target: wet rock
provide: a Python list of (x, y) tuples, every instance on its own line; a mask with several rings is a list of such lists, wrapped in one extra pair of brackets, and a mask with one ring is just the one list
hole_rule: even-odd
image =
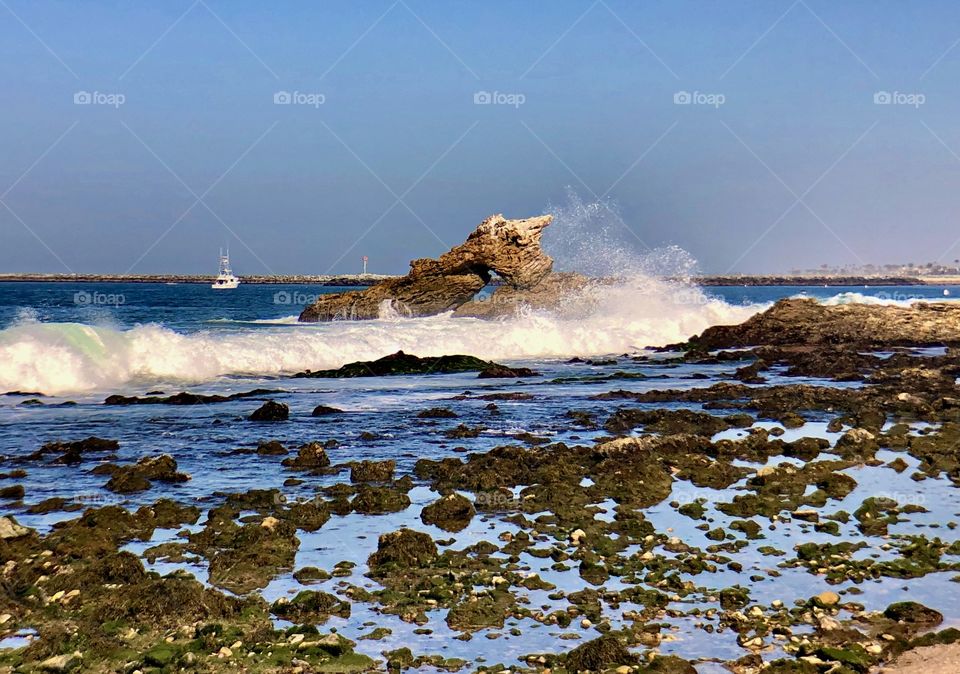
[(272, 400), (269, 400), (250, 415), (249, 420), (257, 422), (267, 422), (286, 421), (289, 417), (289, 408), (286, 404), (277, 402)]
[(66, 499), (59, 497), (52, 497), (29, 507), (26, 511), (31, 514), (46, 514), (51, 512), (72, 511), (82, 509), (82, 505), (78, 503), (74, 503)]
[(368, 558), (368, 563), (372, 575), (376, 577), (393, 569), (403, 569), (409, 567), (420, 567), (434, 560), (437, 555), (437, 548), (429, 534), (409, 529), (400, 530), (383, 534), (379, 538), (377, 551)]
[(342, 409), (324, 405), (318, 405), (313, 409), (311, 416), (315, 417), (335, 415), (344, 413)]
[(156, 457), (145, 457), (133, 465), (114, 467), (112, 471), (112, 477), (105, 486), (108, 490), (122, 494), (134, 493), (149, 489), (152, 485), (152, 481), (159, 481), (169, 483), (181, 483), (190, 479), (189, 475), (177, 471), (177, 463), (170, 455), (164, 454)]
[(840, 647), (824, 646), (817, 650), (816, 655), (823, 660), (838, 662), (856, 672), (866, 673), (873, 663), (873, 659), (861, 645), (854, 644), (847, 647)]
[(654, 657), (646, 667), (641, 670), (644, 674), (697, 674), (697, 670), (692, 664), (680, 657), (671, 655), (667, 656), (658, 655)]
[(615, 412), (605, 423), (605, 427), (608, 432), (622, 434), (642, 425), (650, 432), (657, 432), (673, 434), (680, 433), (690, 433), (710, 436), (732, 427), (728, 421), (707, 413), (684, 410), (656, 410), (622, 409)]
[(906, 601), (894, 603), (888, 606), (884, 612), (884, 616), (892, 620), (909, 624), (920, 624), (931, 626), (940, 624), (944, 618), (940, 612), (915, 602)]
[(380, 487), (361, 484), (357, 489), (356, 495), (351, 502), (352, 507), (357, 513), (372, 514), (382, 514), (402, 511), (410, 506), (411, 502), (407, 494), (390, 487)]
[(308, 584), (316, 582), (321, 582), (330, 579), (331, 577), (330, 573), (316, 567), (305, 567), (294, 572), (293, 576), (295, 580), (302, 584)]
[(292, 570), (296, 551), (299, 546), (295, 525), (282, 519), (270, 528), (257, 523), (238, 525), (232, 520), (237, 513), (226, 506), (209, 511), (207, 524), (202, 531), (189, 535), (189, 549), (208, 559), (211, 584), (239, 594), (244, 594), (266, 586), (275, 575), (282, 570)]
[(322, 444), (318, 442), (311, 442), (301, 446), (298, 450), (297, 457), (283, 460), (282, 465), (288, 468), (296, 470), (311, 470), (325, 468), (330, 466), (331, 462)]
[(0, 488), (0, 499), (15, 500), (22, 499), (25, 495), (25, 488), (21, 485), (15, 485), (7, 487)]
[(351, 482), (355, 483), (364, 482), (387, 482), (392, 479), (396, 467), (396, 463), (393, 459), (377, 461), (366, 460), (352, 463), (351, 468)]
[(491, 280), (493, 271), (507, 284), (519, 288), (533, 287), (551, 271), (553, 261), (540, 248), (541, 234), (553, 219), (548, 215), (522, 220), (507, 220), (500, 214), (485, 219), (463, 244), (452, 249), (437, 259), (419, 259), (411, 262), (411, 271), (405, 276), (384, 281), (363, 291), (324, 295), (300, 314), (300, 321), (312, 322), (339, 319), (369, 319), (378, 317), (385, 306), (402, 314), (413, 316), (433, 315), (454, 309), (472, 299)]
[(472, 518), (476, 513), (473, 503), (468, 499), (460, 494), (452, 493), (444, 496), (423, 508), (420, 519), (426, 524), (434, 525), (446, 531), (455, 532), (461, 531), (468, 526)]
[(237, 393), (226, 396), (218, 395), (209, 395), (181, 392), (167, 397), (153, 396), (149, 395), (145, 397), (128, 397), (120, 395), (111, 395), (104, 400), (104, 405), (141, 405), (148, 404), (183, 405), (187, 406), (194, 405), (218, 403), (253, 397), (257, 397), (284, 392), (279, 390), (269, 389), (256, 389), (251, 391)]
[(95, 436), (91, 436), (82, 440), (63, 442), (58, 441), (44, 444), (38, 451), (28, 456), (26, 460), (42, 460), (47, 454), (60, 454), (52, 463), (58, 464), (71, 465), (79, 463), (83, 460), (84, 455), (92, 453), (112, 452), (119, 449), (119, 443), (114, 440), (104, 439)]
[(495, 363), (491, 363), (489, 366), (480, 371), (477, 378), (521, 378), (539, 376), (539, 374), (531, 369), (523, 367), (513, 368)]
[(444, 431), (444, 437), (451, 439), (467, 439), (479, 437), (485, 428), (482, 426), (471, 427), (464, 424), (457, 425), (457, 427)]
[(960, 343), (960, 307), (947, 303), (917, 303), (908, 307), (849, 304), (826, 306), (812, 299), (786, 299), (778, 301), (772, 308), (752, 317), (741, 325), (711, 327), (690, 341), (698, 348), (705, 350), (763, 345), (801, 345), (834, 344), (870, 346), (909, 344), (935, 346)]
[(261, 441), (258, 445), (256, 452), (257, 455), (264, 456), (286, 455), (289, 451), (284, 447), (282, 443), (276, 440), (272, 440), (270, 441)]
[(373, 361), (360, 361), (347, 364), (336, 370), (306, 371), (293, 376), (301, 378), (347, 378), (458, 373), (464, 372), (481, 371), (492, 364), (487, 361), (466, 355), (448, 355), (437, 357), (419, 357), (400, 351)]
[(506, 592), (499, 591), (490, 596), (471, 597), (457, 604), (451, 608), (446, 617), (446, 622), (451, 629), (462, 631), (470, 631), (491, 628), (500, 628), (504, 626), (506, 614), (514, 603), (511, 595)]
[(456, 418), (459, 416), (454, 412), (446, 408), (431, 408), (420, 411), (417, 415), (417, 418), (435, 418), (439, 419), (444, 418)]
[(280, 599), (271, 606), (271, 612), (280, 618), (299, 624), (315, 625), (324, 623), (332, 615), (348, 619), (352, 610), (349, 602), (339, 600), (336, 596), (323, 592), (306, 590), (299, 593), (291, 600)]
[(615, 635), (605, 635), (582, 644), (568, 653), (564, 659), (565, 668), (572, 672), (601, 671), (618, 666), (625, 665), (629, 666), (636, 664), (637, 659)]

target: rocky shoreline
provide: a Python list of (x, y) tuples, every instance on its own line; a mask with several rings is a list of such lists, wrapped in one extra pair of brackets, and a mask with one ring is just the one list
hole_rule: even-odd
[[(360, 412), (325, 406), (308, 411), (280, 387), (216, 397), (189, 393), (109, 397), (107, 408), (169, 405), (244, 411), (215, 419), (262, 440), (223, 452), (283, 475), (281, 485), (209, 493), (190, 503), (175, 496), (191, 478), (159, 442), (148, 454), (129, 455), (120, 441), (94, 437), (44, 443), (2, 457), (0, 640), (29, 634), (25, 648), (0, 651), (0, 667), (7, 671), (174, 672), (349, 672), (401, 670), (692, 674), (716, 664), (735, 674), (854, 674), (911, 672), (892, 663), (902, 654), (960, 642), (960, 614), (918, 602), (912, 589), (942, 581), (941, 597), (960, 579), (957, 490), (960, 485), (960, 311), (949, 305), (825, 307), (808, 300), (785, 300), (738, 326), (717, 326), (665, 350), (564, 363), (566, 377), (552, 380), (513, 370), (483, 388), (432, 399), (432, 406), (402, 411), (409, 437), (430, 437), (437, 451), (397, 463), (393, 439), (372, 431)], [(403, 353), (293, 380), (422, 375), (475, 377), (495, 365), (466, 356), (423, 359)], [(35, 501), (22, 484), (28, 475), (66, 468), (101, 481), (104, 490), (128, 499), (163, 492), (143, 506), (93, 505), (70, 499)], [(370, 553), (353, 561), (344, 540), (341, 561), (326, 568), (297, 565), (310, 534), (334, 537), (345, 518), (396, 522), (374, 537)], [(443, 655), (443, 644), (510, 640), (529, 644), (515, 660), (468, 659)], [(712, 657), (682, 658), (670, 646), (691, 634), (704, 634), (715, 651)], [(433, 638), (434, 650), (416, 652), (391, 636), (402, 625)], [(290, 577), (298, 591), (269, 601), (260, 593), (279, 577)], [(61, 514), (46, 531), (23, 526), (17, 520), (39, 512)], [(586, 387), (590, 395), (546, 401), (547, 387)], [(879, 584), (902, 589), (879, 606), (870, 588)], [(341, 633), (357, 615), (368, 616), (355, 639)], [(314, 419), (310, 439), (282, 429)], [(539, 421), (521, 428), (521, 412), (530, 408)], [(341, 458), (352, 443), (363, 449), (349, 461)], [(153, 571), (156, 562), (178, 570)], [(367, 644), (385, 644), (371, 656)]]

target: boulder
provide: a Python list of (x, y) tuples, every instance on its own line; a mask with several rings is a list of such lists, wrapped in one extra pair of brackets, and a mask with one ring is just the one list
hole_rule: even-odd
[(311, 442), (301, 446), (298, 450), (297, 457), (290, 459), (286, 459), (281, 463), (285, 467), (297, 470), (309, 470), (323, 468), (330, 466), (331, 462), (322, 444), (318, 442)]
[(341, 319), (375, 319), (385, 311), (412, 316), (428, 316), (450, 311), (470, 301), (491, 279), (494, 272), (507, 284), (516, 288), (529, 288), (538, 284), (552, 269), (552, 259), (541, 250), (540, 241), (544, 228), (550, 224), (552, 216), (546, 215), (520, 220), (507, 220), (501, 215), (493, 215), (482, 222), (463, 244), (452, 249), (437, 259), (418, 259), (411, 262), (411, 269), (407, 276), (385, 280), (363, 291), (324, 295), (300, 314), (299, 321), (314, 322)]
[(478, 378), (519, 378), (539, 376), (539, 373), (525, 367), (513, 368), (499, 364), (491, 363), (488, 367), (484, 369), (478, 374)]
[(601, 671), (623, 665), (636, 665), (637, 659), (618, 638), (612, 635), (605, 635), (591, 641), (586, 642), (569, 652), (564, 659), (566, 669), (571, 672)]
[(433, 561), (437, 556), (437, 550), (436, 545), (428, 534), (410, 529), (400, 529), (400, 530), (383, 534), (379, 538), (377, 551), (368, 558), (368, 564), (372, 575), (376, 576), (392, 568), (406, 569), (412, 567), (420, 567)]
[(29, 535), (33, 530), (17, 523), (13, 517), (0, 517), (0, 539), (7, 540), (19, 538)]
[(393, 460), (374, 461), (364, 460), (365, 461), (354, 462), (351, 467), (351, 482), (385, 482), (391, 480), (397, 463)]
[(289, 408), (286, 404), (275, 402), (277, 401), (269, 400), (250, 415), (249, 420), (259, 422), (267, 422), (284, 421), (289, 418)]
[(906, 601), (891, 604), (884, 610), (884, 616), (892, 620), (909, 624), (924, 624), (932, 626), (940, 624), (945, 617), (939, 612), (916, 602)]
[(473, 503), (465, 497), (455, 492), (444, 496), (423, 508), (420, 519), (426, 524), (434, 525), (446, 531), (457, 532), (465, 528), (476, 513)]

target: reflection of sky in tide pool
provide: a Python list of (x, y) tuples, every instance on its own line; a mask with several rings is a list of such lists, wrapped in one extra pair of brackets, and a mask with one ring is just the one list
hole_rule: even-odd
[[(238, 448), (254, 448), (259, 440), (277, 439), (292, 449), (307, 441), (336, 439), (339, 444), (327, 451), (335, 465), (362, 459), (396, 459), (398, 476), (410, 473), (417, 459), (459, 456), (513, 442), (510, 435), (527, 432), (571, 445), (589, 445), (606, 431), (574, 427), (566, 414), (571, 408), (594, 414), (601, 424), (615, 408), (638, 406), (629, 400), (594, 400), (594, 395), (618, 389), (636, 392), (709, 386), (738, 367), (737, 363), (659, 366), (620, 358), (615, 365), (592, 366), (555, 361), (527, 363), (545, 376), (521, 381), (478, 380), (472, 374), (347, 380), (235, 380), (213, 384), (195, 391), (231, 393), (260, 386), (284, 391), (271, 396), (291, 406), (291, 420), (281, 424), (251, 424), (243, 419), (263, 401), (256, 399), (189, 407), (151, 406), (106, 407), (100, 397), (78, 397), (74, 407), (19, 407), (22, 396), (0, 397), (0, 454), (23, 457), (48, 441), (100, 436), (120, 441), (119, 462), (166, 452), (194, 479), (184, 484), (159, 485), (143, 493), (121, 498), (102, 489), (107, 478), (90, 474), (89, 468), (108, 457), (94, 457), (79, 467), (26, 464), (26, 506), (56, 496), (82, 500), (86, 506), (120, 503), (131, 509), (166, 497), (207, 509), (219, 502), (211, 493), (277, 488), (290, 500), (313, 497), (318, 488), (348, 480), (348, 474), (312, 476), (283, 469), (279, 457), (234, 452)], [(889, 579), (833, 585), (803, 568), (779, 568), (799, 544), (865, 540), (870, 547), (854, 555), (857, 559), (895, 559), (897, 548), (881, 549), (897, 539), (862, 536), (854, 520), (840, 525), (840, 537), (814, 531), (813, 524), (788, 518), (775, 521), (756, 516), (763, 538), (734, 553), (721, 553), (744, 565), (740, 573), (718, 563), (716, 572), (678, 575), (698, 589), (668, 606), (674, 611), (715, 608), (718, 590), (737, 584), (750, 588), (750, 603), (768, 610), (775, 599), (789, 607), (829, 588), (870, 610), (881, 610), (891, 602), (910, 599), (944, 612), (947, 624), (957, 624), (955, 572), (934, 573), (918, 579)], [(512, 663), (529, 653), (562, 652), (601, 634), (595, 625), (582, 627), (578, 615), (567, 628), (508, 618), (503, 629), (480, 631), (464, 642), (445, 624), (446, 609), (428, 612), (430, 634), (416, 634), (418, 626), (378, 612), (376, 604), (353, 603), (350, 619), (332, 618), (320, 629), (334, 628), (357, 643), (360, 651), (378, 658), (382, 651), (408, 645), (416, 654), (438, 654), (479, 663)], [(363, 574), (380, 535), (409, 525), (458, 550), (483, 540), (501, 544), (500, 535), (520, 530), (504, 518), (509, 511), (479, 513), (463, 531), (452, 534), (420, 522), (420, 510), (438, 496), (422, 484), (409, 492), (413, 505), (404, 512), (384, 515), (335, 515), (317, 532), (301, 532), (295, 568), (315, 566), (329, 572), (341, 560), (356, 563), (349, 576), (301, 586), (288, 571), (274, 579), (261, 593), (270, 602), (308, 588), (339, 594), (349, 583), (374, 592), (381, 587)], [(846, 469), (858, 484), (852, 494), (816, 509), (821, 516), (843, 510), (852, 513), (867, 496), (885, 496), (926, 507), (930, 512), (905, 514), (889, 534), (923, 534), (953, 541), (957, 536), (945, 526), (960, 513), (960, 492), (946, 479), (911, 480), (919, 461), (901, 452), (883, 450), (876, 455), (884, 463), (900, 457), (909, 465), (901, 474), (883, 465)], [(703, 498), (708, 528), (722, 527), (737, 540), (745, 536), (728, 528), (733, 519), (715, 508), (744, 490), (745, 478), (727, 489), (715, 490), (677, 481), (669, 499), (642, 511), (657, 531), (704, 550), (717, 543), (696, 527), (704, 523), (679, 514), (674, 506)], [(734, 659), (746, 654), (731, 630), (709, 633), (702, 627), (718, 620), (690, 616), (664, 619), (666, 639), (658, 650), (687, 658)], [(592, 586), (579, 576), (575, 559), (571, 571), (553, 570), (553, 560), (520, 553), (519, 573), (536, 574), (568, 594), (586, 587), (614, 591), (630, 586), (627, 579), (613, 576), (600, 586)], [(784, 429), (776, 422), (760, 421), (754, 427), (782, 431), (782, 441), (814, 436), (835, 442), (841, 434), (826, 431), (831, 415), (805, 412), (808, 422), (799, 429)], [(568, 609), (567, 599), (549, 599), (551, 591), (514, 589), (520, 604), (535, 613)], [(15, 505), (7, 507), (21, 523), (46, 531), (57, 521), (74, 518), (76, 513), (28, 514)], [(603, 617), (613, 629), (633, 624), (623, 614), (643, 608), (623, 602), (616, 607), (603, 603)], [(206, 583), (206, 561), (195, 564), (156, 563), (151, 568), (163, 574), (182, 568)], [(159, 543), (178, 540), (178, 530), (157, 530), (152, 540), (125, 546), (137, 554)], [(460, 424), (485, 427), (479, 437), (450, 440), (442, 432)], [(455, 419), (418, 419), (415, 413), (427, 407), (447, 407), (459, 416)], [(594, 503), (596, 520), (610, 522), (616, 516), (616, 501)], [(491, 393), (527, 393), (528, 400), (496, 400), (494, 412), (480, 396)], [(309, 415), (319, 403), (341, 408), (345, 414), (316, 418)], [(381, 641), (357, 640), (375, 627), (389, 627), (393, 633)], [(693, 403), (656, 403), (647, 408), (702, 409)], [(713, 439), (744, 439), (747, 429), (730, 429)], [(618, 372), (643, 373), (652, 377), (598, 379)], [(773, 456), (768, 465), (803, 464), (799, 460)], [(699, 674), (721, 671), (716, 663), (700, 662)], [(762, 555), (761, 545), (783, 550), (786, 557)], [(626, 557), (643, 552), (634, 544), (621, 553)], [(754, 470), (762, 465), (737, 460), (734, 464)], [(535, 540), (537, 548), (550, 548), (554, 540)], [(677, 555), (659, 547), (653, 551), (670, 559)], [(298, 485), (283, 485), (293, 475), (304, 481)], [(773, 378), (772, 383), (817, 380)], [(362, 440), (363, 430), (377, 435), (380, 439)], [(767, 660), (782, 652), (777, 648), (763, 654)], [(930, 428), (917, 423), (912, 434)], [(6, 639), (0, 647), (21, 643)]]

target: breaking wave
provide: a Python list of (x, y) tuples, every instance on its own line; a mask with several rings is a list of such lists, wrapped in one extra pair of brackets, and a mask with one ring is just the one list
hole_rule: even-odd
[(526, 312), (501, 322), (446, 316), (305, 325), (219, 329), (184, 334), (156, 324), (121, 329), (72, 323), (22, 323), (0, 331), (0, 390), (30, 390), (52, 394), (115, 389), (157, 381), (204, 382), (231, 375), (280, 375), (306, 370), (338, 367), (350, 361), (374, 359), (399, 350), (426, 356), (460, 353), (501, 360), (579, 356), (620, 353), (681, 341), (713, 324), (740, 322), (760, 308), (732, 306), (692, 288), (653, 290), (650, 283), (607, 288), (590, 317), (559, 317), (546, 313)]
[(386, 305), (379, 320), (301, 325), (292, 317), (237, 323), (209, 320), (200, 331), (178, 332), (157, 323), (126, 328), (76, 323), (39, 323), (26, 313), (22, 320), (0, 332), (0, 391), (27, 390), (52, 394), (123, 389), (157, 382), (200, 383), (228, 376), (269, 376), (336, 367), (352, 361), (374, 359), (401, 350), (423, 356), (465, 354), (500, 361), (616, 354), (682, 341), (712, 325), (739, 323), (764, 306), (733, 306), (681, 280), (667, 281), (662, 275), (683, 279), (695, 266), (690, 256), (675, 247), (640, 252), (628, 239), (629, 230), (609, 204), (586, 204), (571, 194), (566, 204), (554, 210), (555, 220), (543, 245), (556, 258), (558, 270), (573, 269), (589, 275), (606, 277), (609, 281), (568, 298), (562, 311), (554, 313), (511, 306), (511, 317), (493, 322), (447, 315), (412, 319)]

